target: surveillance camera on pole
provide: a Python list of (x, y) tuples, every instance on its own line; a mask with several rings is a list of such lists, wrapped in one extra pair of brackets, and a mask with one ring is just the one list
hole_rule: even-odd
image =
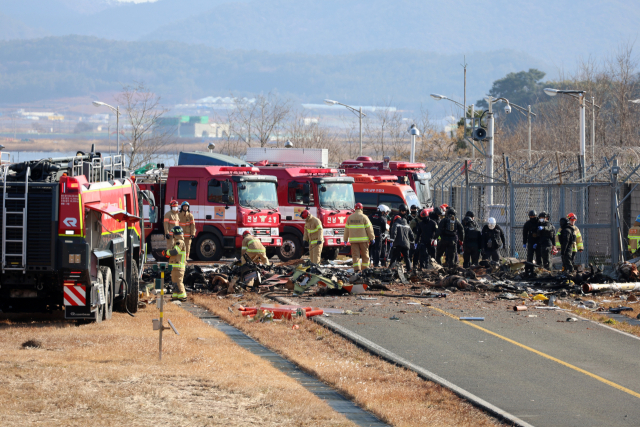
[(213, 152), (215, 148), (215, 144), (212, 142), (208, 144), (208, 148), (209, 152)]
[(512, 110), (511, 111), (511, 106), (508, 104), (507, 104), (504, 109), (504, 110), (506, 114), (510, 114)]

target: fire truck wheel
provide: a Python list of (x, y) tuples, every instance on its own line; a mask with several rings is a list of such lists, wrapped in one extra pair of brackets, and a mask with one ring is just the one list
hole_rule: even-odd
[(222, 245), (218, 237), (213, 234), (209, 233), (205, 233), (198, 238), (196, 245), (196, 254), (199, 261), (217, 261), (221, 259), (223, 254), (223, 250)]
[(139, 272), (137, 264), (133, 259), (131, 267), (131, 281), (128, 285), (127, 291), (126, 304), (128, 310), (131, 314), (138, 312), (139, 292), (139, 278), (138, 276)]
[(105, 286), (104, 285), (105, 295), (105, 303), (103, 307), (103, 320), (107, 320), (111, 319), (113, 310), (114, 296), (113, 281), (111, 271), (108, 267), (103, 267), (105, 268), (101, 268), (103, 275)]
[[(104, 313), (104, 305), (99, 305), (94, 313), (95, 318), (94, 316), (93, 322), (98, 323), (102, 322)], [(99, 270), (97, 276), (97, 281), (101, 286), (104, 282), (103, 274), (101, 270)]]
[(300, 259), (302, 256), (302, 244), (299, 238), (292, 234), (286, 234), (282, 236), (282, 246), (277, 249), (277, 254), (281, 261), (286, 262), (291, 260)]

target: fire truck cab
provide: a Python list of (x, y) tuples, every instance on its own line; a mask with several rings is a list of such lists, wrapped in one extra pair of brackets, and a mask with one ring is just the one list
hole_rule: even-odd
[(286, 165), (269, 165), (266, 160), (256, 164), (262, 174), (277, 176), (278, 183), (278, 196), (279, 206), (282, 217), (280, 232), (283, 241), (281, 246), (276, 249), (276, 253), (282, 261), (287, 261), (301, 258), (303, 252), (302, 241), (304, 232), (305, 220), (299, 215), (306, 209), (323, 223), (324, 239), (322, 258), (332, 260), (336, 259), (340, 248), (343, 244), (344, 229), (347, 217), (353, 212), (355, 201), (353, 189), (353, 178), (340, 174), (337, 169), (314, 167), (305, 167)]
[(408, 185), (398, 183), (396, 176), (388, 175), (373, 176), (364, 174), (347, 174), (354, 179), (354, 183), (355, 201), (363, 204), (363, 212), (368, 215), (374, 213), (380, 204), (385, 204), (392, 210), (391, 217), (399, 212), (399, 206), (404, 203), (408, 209), (414, 204), (420, 207), (420, 203), (416, 194), (412, 188)]
[(432, 204), (429, 179), (431, 179), (431, 173), (424, 170), (425, 166), (423, 163), (415, 163), (391, 161), (389, 157), (385, 157), (383, 161), (374, 161), (371, 157), (365, 156), (361, 156), (353, 160), (346, 160), (339, 166), (348, 174), (365, 174), (375, 176), (387, 176), (391, 175), (395, 176), (400, 183), (410, 185), (416, 194), (419, 202), (418, 206), (425, 208), (431, 207)]
[(170, 209), (169, 204), (171, 200), (176, 200), (180, 203), (187, 201), (196, 223), (196, 237), (192, 241), (191, 256), (201, 261), (218, 261), (225, 255), (231, 255), (240, 251), (243, 232), (248, 229), (268, 248), (282, 246), (282, 239), (279, 234), (280, 220), (277, 191), (278, 180), (275, 176), (259, 175), (259, 168), (251, 167), (219, 166), (174, 166), (167, 169), (151, 170), (135, 177), (141, 188), (151, 191), (160, 206), (164, 206), (163, 212), (155, 217), (155, 221), (150, 221), (145, 211), (145, 220), (148, 224), (147, 242), (151, 245), (153, 256), (157, 259), (163, 259), (162, 251), (166, 249), (166, 244), (162, 215)]

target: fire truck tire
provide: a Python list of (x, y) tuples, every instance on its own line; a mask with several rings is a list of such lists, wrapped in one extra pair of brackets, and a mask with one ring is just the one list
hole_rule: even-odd
[(195, 249), (196, 255), (199, 261), (217, 261), (221, 259), (223, 254), (223, 249), (222, 244), (217, 236), (211, 233), (205, 233), (200, 236), (197, 241)]
[(113, 281), (111, 271), (108, 267), (101, 268), (103, 275), (105, 295), (105, 303), (103, 307), (103, 320), (110, 320), (113, 312), (114, 296)]
[(299, 238), (292, 234), (284, 234), (282, 237), (282, 246), (277, 248), (277, 254), (281, 261), (285, 262), (302, 258), (302, 244)]
[(131, 281), (127, 285), (126, 307), (129, 313), (135, 313), (138, 311), (139, 295), (139, 272), (137, 264), (135, 260), (133, 260), (131, 266)]

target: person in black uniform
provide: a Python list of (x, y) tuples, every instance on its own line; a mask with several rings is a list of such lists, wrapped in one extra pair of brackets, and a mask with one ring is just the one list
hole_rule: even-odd
[(456, 218), (456, 211), (452, 208), (448, 208), (445, 218), (442, 219), (438, 227), (438, 236), (440, 240), (437, 247), (436, 256), (437, 261), (441, 258), (444, 253), (446, 259), (445, 263), (449, 268), (456, 266), (458, 262), (458, 253), (457, 249), (459, 241), (464, 241), (464, 231), (460, 222)]
[(572, 256), (573, 252), (573, 245), (576, 240), (576, 235), (574, 227), (570, 223), (568, 219), (564, 217), (560, 219), (560, 224), (561, 230), (559, 234), (559, 242), (561, 246), (561, 255), (563, 266), (563, 271), (566, 273), (571, 273), (574, 269)]
[(467, 268), (471, 265), (477, 265), (479, 260), (480, 251), (482, 236), (479, 226), (476, 222), (473, 211), (468, 211), (463, 219), (462, 223), (464, 231), (463, 252), (463, 267)]
[[(533, 263), (534, 257), (535, 256), (537, 264), (541, 264), (541, 261), (534, 246), (537, 244), (538, 218), (535, 210), (529, 210), (529, 220), (523, 225), (523, 249), (527, 250), (527, 263)], [(525, 271), (530, 273), (533, 272), (533, 265), (525, 265)]]
[(378, 267), (382, 261), (382, 265), (386, 267), (386, 242), (383, 241), (386, 240), (382, 237), (387, 234), (387, 211), (390, 209), (385, 205), (379, 205), (377, 212), (370, 216), (369, 217), (374, 231), (375, 241), (370, 247), (370, 253), (372, 257), (374, 267)]
[(394, 226), (391, 228), (390, 237), (393, 241), (394, 253), (390, 265), (392, 269), (400, 258), (401, 255), (404, 259), (408, 271), (412, 270), (411, 259), (409, 256), (409, 248), (413, 246), (414, 236), (405, 218), (401, 217), (396, 217), (394, 220)]
[(481, 247), (482, 251), (482, 259), (485, 260), (490, 259), (494, 261), (500, 261), (501, 258), (499, 253), (499, 249), (503, 248), (505, 244), (505, 236), (503, 231), (500, 226), (496, 224), (496, 218), (490, 217), (487, 224), (482, 228), (482, 243)]
[[(442, 210), (437, 206), (433, 208), (432, 213), (429, 213), (429, 218), (433, 220), (436, 225), (437, 230), (441, 220), (441, 216), (443, 215)], [(431, 259), (436, 259), (436, 254), (438, 238), (437, 233), (436, 233), (431, 244), (428, 248), (428, 252)], [(441, 260), (435, 260), (440, 264)]]
[[(417, 231), (417, 225), (420, 219), (419, 218), (418, 205), (411, 205), (410, 213), (407, 218), (407, 222), (409, 225), (415, 237)], [(417, 239), (416, 242), (412, 245), (410, 249), (409, 254), (412, 260), (414, 266), (418, 265), (419, 261), (419, 253), (417, 250)]]
[(537, 229), (538, 239), (536, 245), (536, 249), (541, 260), (541, 266), (548, 270), (550, 267), (550, 260), (552, 251), (555, 246), (556, 232), (555, 228), (547, 219), (547, 215), (545, 212), (541, 212), (538, 216), (538, 225)]
[(422, 268), (426, 268), (431, 262), (430, 248), (432, 248), (432, 242), (435, 238), (438, 230), (438, 226), (426, 209), (425, 209), (420, 212), (419, 219), (416, 229), (416, 243), (418, 244), (417, 251), (419, 255), (419, 264)]

